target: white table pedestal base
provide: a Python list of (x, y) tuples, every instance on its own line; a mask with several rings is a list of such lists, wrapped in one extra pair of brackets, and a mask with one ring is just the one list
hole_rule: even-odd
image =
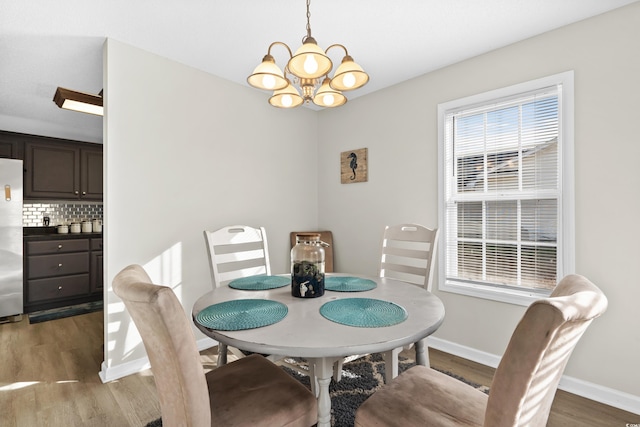
[(333, 373), (333, 365), (339, 358), (335, 357), (333, 358), (316, 358), (308, 360), (309, 364), (313, 364), (317, 381), (316, 395), (318, 396), (318, 427), (331, 427), (331, 403), (329, 391), (329, 387)]
[(426, 338), (416, 342), (415, 344), (416, 360), (416, 364), (428, 367), (430, 366), (429, 358), (427, 350), (426, 342)]

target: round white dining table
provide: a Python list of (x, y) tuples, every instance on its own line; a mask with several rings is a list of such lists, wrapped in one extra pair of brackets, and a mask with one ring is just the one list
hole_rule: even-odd
[[(256, 353), (306, 358), (314, 367), (317, 380), (318, 414), (318, 427), (330, 426), (331, 403), (329, 393), (329, 385), (333, 372), (333, 363), (347, 356), (384, 352), (416, 343), (416, 362), (425, 366), (427, 361), (424, 339), (436, 331), (444, 320), (445, 310), (440, 299), (420, 286), (387, 278), (367, 278), (376, 282), (375, 289), (359, 292), (339, 292), (326, 290), (323, 296), (315, 298), (298, 298), (292, 296), (290, 286), (267, 290), (239, 290), (224, 286), (206, 293), (195, 302), (192, 313), (193, 320), (198, 329), (208, 336), (223, 344)], [(259, 328), (231, 331), (215, 330), (202, 325), (197, 320), (198, 313), (212, 305), (237, 299), (263, 299), (276, 301), (285, 304), (288, 310), (286, 316), (279, 322)], [(329, 320), (321, 315), (320, 308), (325, 303), (343, 298), (370, 298), (394, 303), (404, 308), (408, 314), (406, 320), (392, 326), (376, 327), (359, 327), (349, 326)]]

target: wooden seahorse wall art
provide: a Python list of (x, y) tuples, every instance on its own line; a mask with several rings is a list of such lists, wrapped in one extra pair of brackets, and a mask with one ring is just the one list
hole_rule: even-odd
[(340, 157), (341, 159), (341, 183), (344, 184), (362, 182), (366, 182), (368, 179), (367, 148), (360, 148), (362, 149), (349, 150), (341, 153)]

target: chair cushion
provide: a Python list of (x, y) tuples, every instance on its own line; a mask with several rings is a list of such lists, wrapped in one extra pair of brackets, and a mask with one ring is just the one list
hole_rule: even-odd
[(314, 425), (317, 421), (317, 400), (309, 390), (277, 366), (260, 355), (254, 354), (230, 363), (206, 373), (211, 402), (211, 426), (285, 426), (289, 427)]
[(433, 426), (437, 427), (468, 426), (482, 426), (488, 397), (482, 392), (458, 380), (432, 369), (418, 365), (401, 374), (387, 385), (379, 390), (366, 400), (356, 412), (355, 426)]

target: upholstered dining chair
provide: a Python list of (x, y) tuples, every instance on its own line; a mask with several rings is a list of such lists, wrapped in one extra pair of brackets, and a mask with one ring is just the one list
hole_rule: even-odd
[[(433, 278), (435, 258), (437, 253), (437, 247), (439, 231), (436, 227), (434, 230), (418, 224), (405, 223), (391, 226), (386, 226), (383, 235), (379, 273), (379, 277), (391, 278), (424, 287), (427, 291), (431, 291)], [(403, 347), (388, 351), (383, 354), (385, 362), (385, 381), (389, 382), (398, 375), (398, 357)], [(343, 364), (361, 357), (363, 355), (354, 355), (340, 360), (335, 367), (334, 376), (335, 381), (340, 381)], [(425, 349), (426, 365), (429, 366), (428, 351), (425, 340)], [(404, 347), (409, 349), (412, 345)]]
[(463, 382), (424, 366), (412, 367), (371, 395), (357, 410), (355, 420), (356, 426), (457, 426), (510, 427), (517, 426), (542, 427), (546, 424), (557, 387), (567, 362), (576, 344), (592, 321), (606, 311), (607, 300), (601, 290), (581, 275), (570, 275), (562, 279), (550, 296), (532, 303), (516, 327), (504, 354), (495, 372), (488, 396)]
[(159, 399), (163, 426), (207, 427), (212, 426), (311, 426), (317, 422), (317, 401), (312, 393), (277, 366), (260, 355), (252, 355), (217, 368), (205, 374), (191, 326), (180, 303), (171, 288), (152, 284), (145, 270), (140, 265), (130, 265), (116, 275), (113, 282), (113, 292), (122, 299), (141, 336), (150, 361)]

